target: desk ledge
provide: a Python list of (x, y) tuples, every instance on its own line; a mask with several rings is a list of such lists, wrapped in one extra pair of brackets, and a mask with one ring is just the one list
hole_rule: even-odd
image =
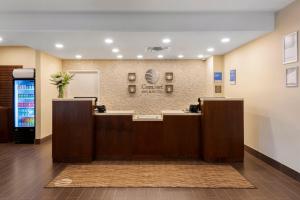
[(133, 121), (163, 121), (163, 116), (161, 115), (134, 115), (133, 117)]
[(118, 111), (117, 110), (111, 111), (109, 110), (104, 113), (101, 113), (95, 112), (94, 115), (103, 115), (101, 116), (105, 115), (103, 116), (108, 115), (134, 115), (135, 112), (132, 110), (126, 110), (126, 111), (124, 110), (120, 111), (122, 110)]
[(197, 113), (194, 113), (186, 112), (182, 110), (165, 110), (161, 111), (162, 115), (185, 115), (183, 116), (187, 115), (185, 116), (196, 115), (201, 115), (201, 112)]

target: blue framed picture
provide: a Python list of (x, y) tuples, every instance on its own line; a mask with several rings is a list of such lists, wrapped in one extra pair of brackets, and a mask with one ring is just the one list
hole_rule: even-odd
[(230, 69), (230, 83), (231, 85), (235, 85), (236, 83), (236, 69), (232, 69), (231, 71)]
[(217, 82), (222, 82), (222, 72), (214, 72), (214, 81)]

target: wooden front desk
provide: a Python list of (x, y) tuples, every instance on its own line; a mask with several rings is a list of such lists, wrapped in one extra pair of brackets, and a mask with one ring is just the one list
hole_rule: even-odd
[(132, 115), (108, 115), (102, 114), (100, 115), (95, 115), (95, 158), (98, 160), (114, 159), (131, 160), (141, 160), (148, 159), (152, 160), (171, 159), (199, 159), (200, 145), (200, 115), (164, 115), (163, 120), (161, 121), (133, 121)]
[(159, 160), (182, 159), (203, 160), (209, 162), (243, 162), (243, 136), (244, 132), (243, 119), (243, 100), (215, 100), (211, 99), (209, 100), (204, 100), (202, 107), (203, 110), (202, 115), (198, 114), (163, 114), (163, 119), (155, 121), (133, 121), (133, 114), (93, 114), (92, 101), (84, 101), (62, 100), (53, 102), (53, 160), (59, 162), (88, 162), (92, 160)]

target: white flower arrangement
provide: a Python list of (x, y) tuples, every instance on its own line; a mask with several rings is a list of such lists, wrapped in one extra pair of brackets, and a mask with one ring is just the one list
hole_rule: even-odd
[(52, 74), (51, 77), (50, 81), (53, 82), (50, 84), (56, 85), (59, 92), (58, 98), (63, 98), (64, 96), (64, 90), (65, 88), (70, 82), (73, 79), (74, 75), (75, 74), (71, 74), (66, 72), (57, 72), (59, 73)]

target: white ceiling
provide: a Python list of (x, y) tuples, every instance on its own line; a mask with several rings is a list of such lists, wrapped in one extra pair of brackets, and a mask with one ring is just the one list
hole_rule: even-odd
[(173, 11), (177, 12), (198, 11), (203, 11), (207, 12), (216, 11), (275, 11), (279, 10), (293, 1), (294, 0), (0, 0), (0, 11), (72, 11), (138, 11), (136, 12), (147, 11), (154, 12), (160, 11), (167, 12)]
[[(92, 31), (90, 32), (39, 32), (7, 33), (6, 37), (14, 39), (5, 42), (14, 45), (26, 44), (24, 45), (32, 47), (36, 49), (42, 50), (61, 58), (68, 59), (74, 59), (75, 54), (81, 54), (86, 59), (115, 59), (117, 55), (110, 50), (115, 47), (120, 48), (120, 54), (124, 55), (124, 59), (135, 59), (138, 54), (143, 54), (145, 59), (156, 59), (158, 54), (163, 54), (165, 58), (171, 59), (176, 58), (179, 54), (183, 54), (186, 59), (196, 59), (198, 54), (209, 55), (215, 54), (219, 55), (223, 54), (245, 43), (254, 39), (265, 32), (259, 31), (253, 31), (199, 32), (173, 32), (169, 33), (153, 32), (102, 32)], [(169, 46), (171, 49), (160, 53), (152, 53), (145, 51), (148, 46)], [(115, 44), (107, 45), (104, 41), (104, 39), (109, 36), (115, 40)], [(161, 39), (168, 36), (172, 41), (169, 45), (162, 44)], [(224, 37), (230, 37), (232, 41), (227, 44), (223, 44), (219, 41)], [(64, 49), (55, 49), (54, 44), (58, 42), (64, 44)], [(205, 50), (210, 47), (216, 48), (214, 53), (209, 53)]]
[[(176, 58), (178, 54), (183, 54), (186, 59), (195, 59), (200, 54), (207, 55), (221, 55), (263, 35), (274, 30), (274, 12), (289, 4), (293, 0), (186, 0), (182, 1), (174, 0), (68, 0), (0, 0), (0, 36), (3, 40), (0, 46), (17, 45), (23, 45), (47, 52), (63, 59), (73, 59), (76, 54), (81, 54), (84, 59), (115, 59), (116, 55), (111, 52), (112, 47), (118, 47), (125, 59), (135, 59), (138, 54), (143, 54), (145, 59), (157, 59), (157, 53), (149, 53), (144, 50), (150, 46), (170, 46), (170, 50), (160, 53), (170, 59)], [(108, 37), (113, 38), (115, 42), (113, 45), (106, 45), (103, 40)], [(173, 41), (168, 45), (162, 44), (160, 40), (168, 36)], [(231, 42), (223, 45), (219, 40), (224, 37), (231, 37)], [(54, 47), (56, 42), (63, 43), (65, 47), (59, 50)], [(209, 53), (205, 50), (210, 47), (215, 48), (215, 52)]]

